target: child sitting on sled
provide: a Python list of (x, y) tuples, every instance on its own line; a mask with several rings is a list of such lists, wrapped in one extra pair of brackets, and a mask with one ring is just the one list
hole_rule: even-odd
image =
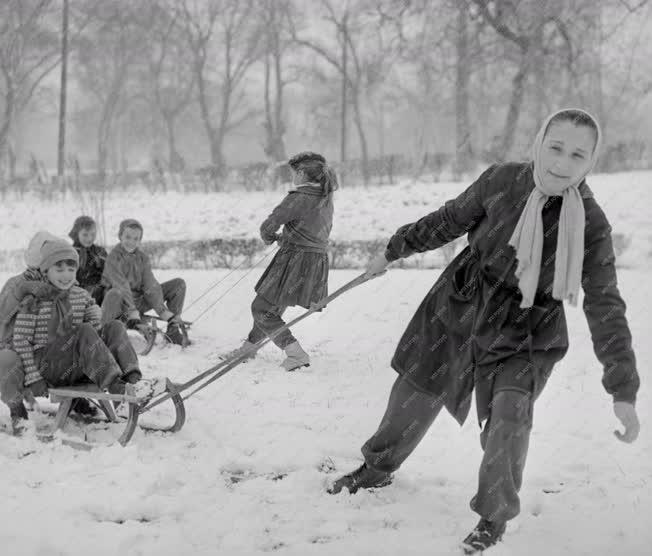
[(484, 455), (480, 465), (477, 491), (471, 500), (471, 509), (481, 516), (477, 525), (462, 543), (466, 553), (481, 552), (501, 540), (508, 522), (520, 513), (519, 497), (536, 403), (555, 365), (568, 352), (569, 342), (563, 301), (577, 306), (580, 286), (584, 289), (583, 309), (590, 329), (595, 354), (603, 367), (602, 384), (613, 399), (613, 411), (626, 430), (615, 434), (621, 441), (634, 442), (640, 430), (635, 405), (639, 379), (624, 302), (618, 290), (611, 227), (585, 180), (595, 163), (600, 143), (600, 129), (594, 117), (579, 109), (557, 111), (544, 122), (534, 141), (532, 162), (496, 164), (488, 169), (465, 191), (434, 212), (398, 229), (389, 240), (386, 250), (369, 263), (368, 276), (380, 274), (391, 261), (438, 248), (468, 232), (469, 245), (446, 268), (418, 308), (397, 346), (391, 365), (399, 374), (389, 396), (387, 409), (376, 432), (362, 445), (364, 463), (356, 470), (336, 480), (329, 490), (333, 495), (344, 489), (354, 493), (361, 488), (380, 488), (392, 483), (392, 475), (414, 450), (444, 407), (463, 425), (470, 409), (471, 396), (474, 391), (479, 423), (485, 422), (480, 437)]
[[(12, 348), (13, 335), (15, 320), (22, 301), (26, 296), (31, 295), (39, 299), (46, 298), (56, 291), (55, 287), (48, 283), (38, 268), (40, 260), (40, 249), (45, 242), (59, 239), (46, 231), (38, 231), (30, 241), (24, 255), (27, 268), (22, 273), (8, 279), (0, 292), (0, 396), (3, 402), (9, 405), (15, 393), (22, 401), (24, 374), (20, 357)], [(12, 388), (6, 383), (12, 382)]]
[(15, 378), (2, 382), (2, 398), (9, 407), (15, 432), (21, 431), (21, 420), (27, 419), (27, 412), (22, 400), (23, 387), (29, 389), (31, 396), (47, 396), (49, 386), (68, 386), (90, 382), (112, 393), (124, 393), (126, 382), (135, 383), (141, 378), (137, 357), (127, 337), (124, 324), (116, 320), (109, 322), (100, 330), (100, 311), (88, 292), (74, 284), (78, 265), (78, 252), (64, 240), (45, 241), (40, 251), (41, 258), (39, 269), (52, 289), (51, 295), (38, 298), (30, 295), (22, 301), (15, 323), (11, 348), (20, 356), (24, 377), (24, 384), (17, 384)]
[[(332, 226), (334, 208), (333, 203), (333, 193), (338, 187), (337, 176), (321, 154), (309, 152), (302, 152), (289, 159), (289, 165), (292, 170), (294, 188), (273, 211), (260, 227), (260, 234), (267, 246), (278, 240), (280, 249), (255, 286), (256, 296), (251, 306), (254, 323), (243, 346), (221, 357), (226, 359), (255, 353), (255, 345), (278, 329), (285, 325), (282, 316), (287, 307), (299, 305), (309, 310), (311, 303), (318, 302), (328, 295), (328, 241)], [(289, 330), (285, 330), (272, 340), (287, 356), (282, 365), (288, 372), (310, 364), (310, 358)], [(278, 235), (276, 231), (283, 225), (282, 234)]]
[(126, 320), (128, 328), (137, 328), (141, 323), (141, 315), (152, 308), (161, 319), (168, 322), (166, 333), (168, 340), (174, 344), (185, 345), (185, 337), (180, 328), (182, 322), (181, 315), (185, 299), (186, 285), (184, 279), (176, 278), (159, 284), (152, 273), (149, 257), (140, 248), (143, 235), (143, 226), (136, 219), (126, 219), (120, 223), (118, 235), (120, 243), (113, 248), (106, 260), (102, 281), (107, 288), (102, 306), (102, 322), (106, 323), (114, 319)]
[(97, 229), (94, 219), (88, 216), (80, 216), (75, 220), (72, 228), (68, 235), (73, 240), (73, 247), (77, 250), (79, 257), (79, 267), (77, 273), (77, 284), (89, 292), (98, 305), (102, 304), (104, 296), (104, 287), (101, 282), (107, 256), (107, 252), (105, 248), (95, 244)]

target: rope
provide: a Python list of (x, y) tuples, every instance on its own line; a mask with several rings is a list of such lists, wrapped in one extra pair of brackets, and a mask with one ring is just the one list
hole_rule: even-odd
[(343, 286), (327, 297), (315, 304), (308, 310), (285, 325), (279, 328), (251, 348), (247, 353), (243, 353), (232, 359), (217, 364), (184, 383), (175, 385), (174, 393), (169, 392), (138, 411), (142, 414), (149, 411), (154, 407), (169, 399), (175, 394), (186, 390), (205, 379), (205, 382), (183, 398), (185, 400), (231, 370), (250, 355), (256, 352), (264, 345), (275, 337), (304, 319), (311, 314), (323, 308), (339, 296), (365, 282), (383, 275), (386, 271), (376, 275), (368, 276), (364, 273)]
[[(203, 298), (221, 283), (233, 274), (237, 270), (245, 264), (246, 260), (245, 258), (240, 264), (233, 268), (222, 278), (210, 286), (198, 297), (185, 307), (184, 311), (188, 310), (200, 300)], [(264, 256), (264, 258), (270, 253)], [(258, 263), (253, 266), (255, 267)]]
[(204, 315), (211, 309), (223, 298), (232, 290), (258, 266), (263, 260), (276, 251), (278, 248), (277, 246), (275, 249), (271, 250), (267, 253), (261, 258), (239, 279), (211, 304), (207, 306), (205, 310), (201, 312), (198, 316), (193, 319), (193, 323), (195, 323)]

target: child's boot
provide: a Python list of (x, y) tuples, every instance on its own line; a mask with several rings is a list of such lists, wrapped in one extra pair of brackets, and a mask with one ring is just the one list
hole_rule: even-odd
[(122, 376), (121, 380), (126, 383), (135, 384), (142, 379), (142, 375), (141, 370), (135, 369), (128, 372)]
[(165, 334), (169, 342), (183, 347), (187, 347), (190, 343), (188, 339), (186, 334), (184, 334), (179, 323), (173, 322), (168, 324)]
[(360, 489), (381, 488), (390, 485), (393, 480), (393, 476), (390, 472), (379, 471), (372, 468), (365, 463), (354, 471), (343, 476), (336, 480), (326, 491), (330, 494), (337, 494), (344, 489), (348, 490), (350, 494), (354, 494)]
[(466, 555), (481, 553), (488, 548), (496, 544), (501, 540), (506, 528), (506, 522), (502, 521), (490, 521), (482, 517), (474, 529), (464, 540), (462, 544), (462, 547)]
[(71, 410), (82, 416), (93, 417), (97, 416), (98, 412), (97, 408), (90, 403), (87, 398), (74, 398), (71, 405)]
[(280, 364), (287, 371), (292, 371), (305, 366), (310, 366), (310, 360), (309, 355), (305, 352), (297, 341), (296, 341), (285, 347), (286, 359)]
[(20, 436), (27, 428), (28, 413), (22, 401), (9, 405), (12, 433), (17, 436)]
[(254, 359), (256, 356), (256, 344), (253, 343), (247, 340), (239, 347), (226, 353), (219, 356), (220, 359), (224, 361), (233, 359), (234, 360), (238, 358), (243, 357), (242, 362)]

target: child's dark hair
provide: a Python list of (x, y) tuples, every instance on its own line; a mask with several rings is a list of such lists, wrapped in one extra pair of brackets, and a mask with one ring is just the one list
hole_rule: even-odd
[(339, 186), (335, 172), (327, 163), (324, 157), (320, 154), (308, 151), (304, 151), (297, 154), (288, 160), (288, 164), (294, 171), (301, 170), (304, 172), (308, 181), (318, 183), (322, 186), (323, 193), (327, 195), (338, 189)]
[(88, 229), (97, 226), (95, 221), (91, 216), (82, 215), (75, 219), (73, 226), (68, 235), (74, 242), (78, 242), (78, 236), (79, 232), (83, 229)]
[(596, 145), (600, 132), (597, 123), (591, 115), (582, 110), (574, 109), (568, 109), (558, 112), (549, 122), (544, 134), (545, 135), (550, 127), (554, 123), (569, 122), (578, 127), (582, 126), (590, 128), (595, 132), (596, 140)]
[(138, 220), (134, 219), (126, 219), (121, 221), (119, 225), (118, 238), (120, 239), (125, 229), (127, 228), (140, 230), (141, 238), (144, 233), (144, 230), (142, 225)]

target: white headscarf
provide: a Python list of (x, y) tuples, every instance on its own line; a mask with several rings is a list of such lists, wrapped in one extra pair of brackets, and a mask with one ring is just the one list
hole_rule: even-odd
[[(562, 204), (559, 221), (552, 297), (559, 300), (567, 299), (572, 306), (577, 306), (584, 255), (584, 227), (585, 215), (583, 203), (579, 190), (579, 185), (595, 164), (601, 141), (601, 132), (598, 122), (591, 114), (579, 109), (564, 109), (550, 115), (543, 124), (536, 135), (532, 149), (534, 188), (529, 197), (509, 242), (515, 249), (518, 262), (515, 274), (519, 281), (519, 288), (522, 294), (521, 308), (532, 307), (540, 274), (543, 243), (542, 209), (550, 196), (562, 195)], [(584, 114), (594, 122), (597, 130), (597, 140), (586, 171), (575, 183), (558, 190), (545, 184), (540, 173), (540, 157), (543, 141), (551, 121), (561, 113), (569, 110), (576, 111)]]

